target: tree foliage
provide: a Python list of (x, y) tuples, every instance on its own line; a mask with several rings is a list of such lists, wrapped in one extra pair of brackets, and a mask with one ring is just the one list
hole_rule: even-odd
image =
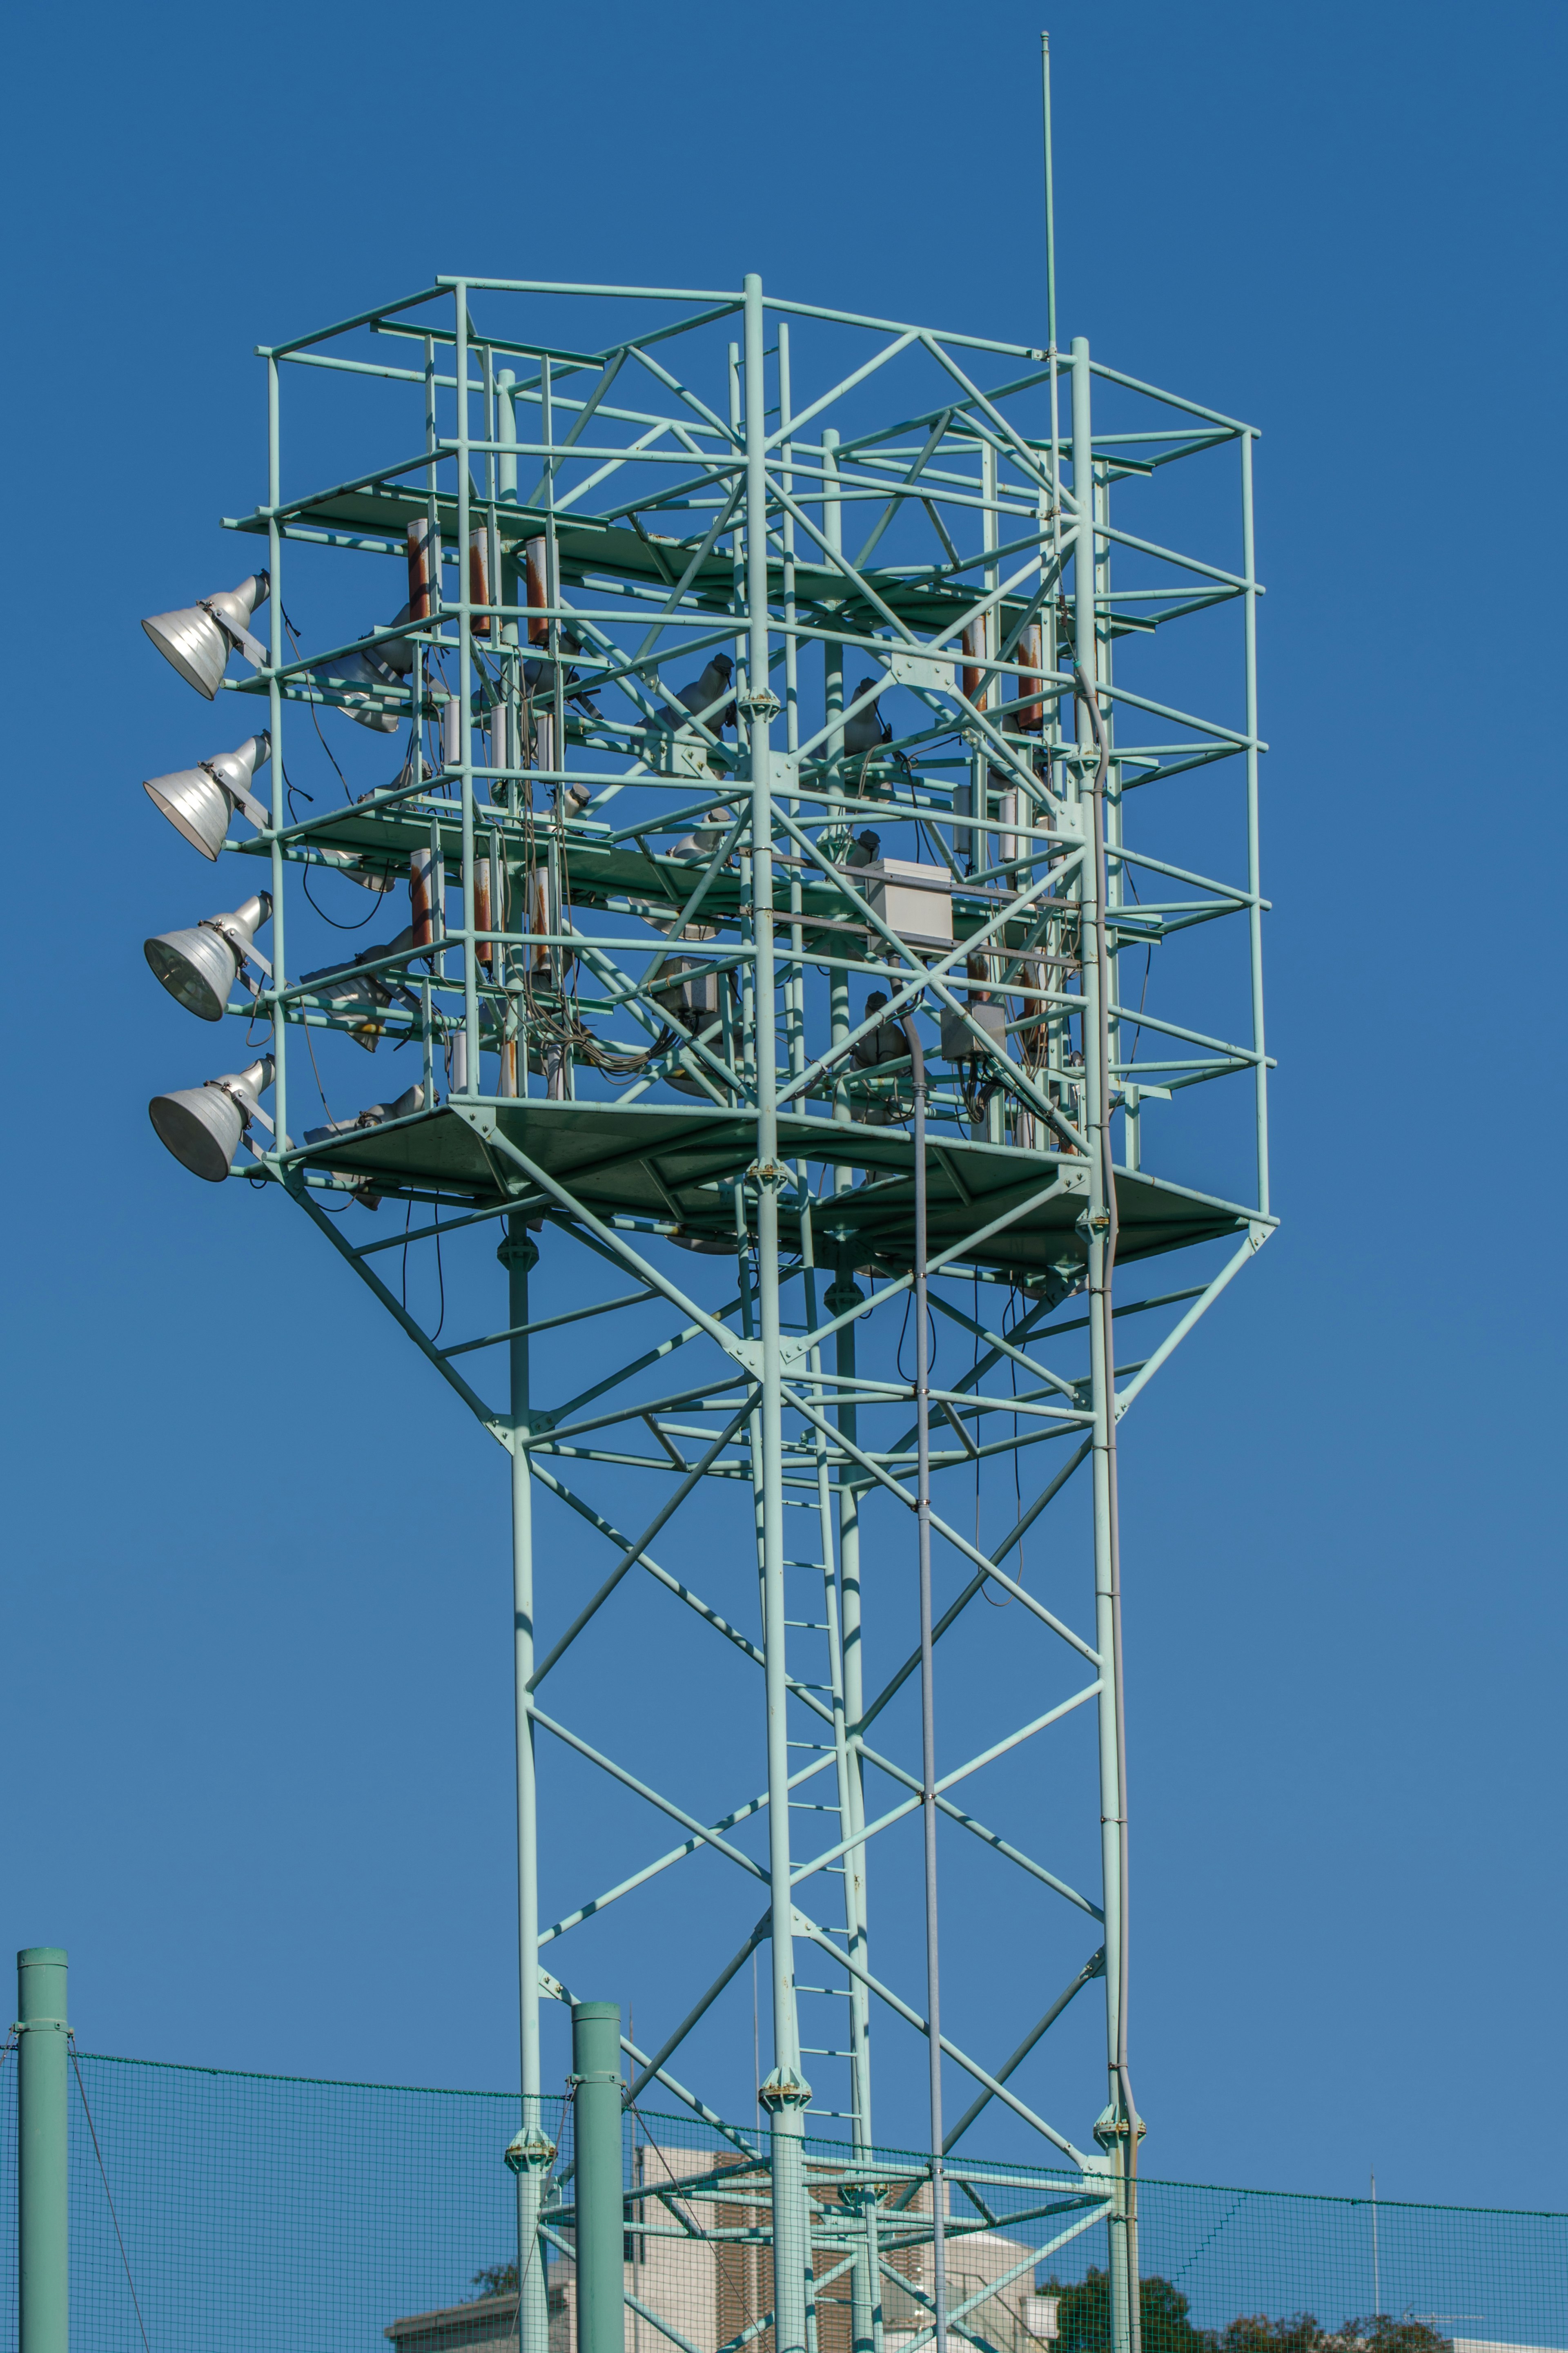
[[(1190, 2318), (1189, 2299), (1166, 2279), (1149, 2274), (1141, 2281), (1140, 2302), (1143, 2353), (1452, 2353), (1451, 2343), (1425, 2323), (1380, 2316), (1351, 2319), (1337, 2330), (1326, 2330), (1310, 2312), (1277, 2318), (1262, 2314), (1240, 2316), (1220, 2330), (1200, 2328)], [(1111, 2341), (1110, 2284), (1108, 2272), (1092, 2265), (1082, 2281), (1065, 2284), (1053, 2278), (1040, 2284), (1039, 2292), (1058, 2298), (1058, 2353), (1108, 2353)]]
[(477, 2301), (501, 2295), (516, 2295), (518, 2288), (518, 2267), (514, 2260), (507, 2263), (486, 2267), (473, 2275), (471, 2284), (475, 2293), (466, 2301)]

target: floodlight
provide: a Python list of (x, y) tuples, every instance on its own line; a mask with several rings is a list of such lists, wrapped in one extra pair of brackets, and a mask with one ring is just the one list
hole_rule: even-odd
[(677, 841), (669, 854), (677, 860), (689, 863), (704, 862), (711, 858), (725, 838), (727, 826), (714, 824), (706, 824)]
[[(413, 667), (414, 649), (407, 638), (383, 639), (370, 648), (358, 649), (321, 666), (312, 673), (317, 681), (331, 688), (349, 690), (350, 698), (338, 706), (350, 719), (378, 733), (395, 733), (402, 722), (399, 715), (384, 708), (379, 697), (388, 690), (401, 692)], [(410, 619), (410, 606), (406, 602), (394, 618), (394, 627)], [(367, 693), (379, 699), (366, 700)]]
[(193, 768), (144, 781), (144, 787), (156, 807), (203, 855), (215, 862), (222, 849), (233, 810), (237, 805), (259, 830), (269, 823), (268, 812), (249, 790), (255, 771), (270, 756), (271, 738), (265, 731), (230, 752), (202, 762)]
[(215, 698), (224, 675), (230, 650), (237, 648), (256, 669), (267, 665), (268, 650), (251, 635), (247, 626), (256, 609), (268, 597), (270, 583), (265, 571), (247, 577), (234, 589), (207, 596), (192, 607), (143, 618), (142, 626), (151, 640), (186, 681), (209, 701)]
[(269, 894), (260, 892), (234, 911), (204, 918), (196, 926), (150, 938), (144, 944), (144, 953), (153, 974), (177, 1001), (203, 1019), (220, 1021), (242, 965), (248, 957), (270, 974), (270, 965), (254, 946), (254, 932), (269, 919), (273, 905)]
[(253, 1119), (271, 1126), (258, 1100), (261, 1091), (272, 1083), (276, 1066), (270, 1054), (262, 1056), (244, 1071), (208, 1080), (203, 1085), (154, 1097), (149, 1104), (150, 1118), (159, 1137), (178, 1161), (194, 1174), (208, 1181), (222, 1182), (227, 1176), (242, 1136)]
[(416, 1082), (397, 1099), (371, 1105), (352, 1118), (330, 1123), (305, 1132), (304, 1142), (308, 1145), (321, 1144), (392, 1121), (406, 1118), (423, 1110), (425, 1102), (423, 1085)]

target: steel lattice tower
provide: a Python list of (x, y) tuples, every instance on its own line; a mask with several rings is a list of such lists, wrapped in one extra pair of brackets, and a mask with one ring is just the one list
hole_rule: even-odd
[[(803, 2185), (808, 2107), (848, 2124), (850, 2148), (873, 2149), (870, 2019), (885, 2010), (942, 2052), (978, 2096), (944, 2117), (941, 2058), (932, 2068), (933, 2158), (994, 2101), (1036, 2129), (1083, 2181), (1082, 2212), (1107, 2218), (1119, 2348), (1135, 2345), (1134, 2125), (1123, 1993), (1126, 1871), (1115, 1434), (1127, 1410), (1269, 1231), (1258, 867), (1251, 428), (1090, 359), (774, 300), (751, 277), (740, 293), (540, 285), (458, 278), (263, 353), (269, 388), (267, 501), (229, 526), (265, 541), (267, 575), (150, 631), (200, 691), (265, 703), (265, 739), (153, 786), (153, 798), (215, 858), (221, 845), (267, 895), (151, 944), (155, 970), (194, 1009), (261, 1020), (268, 1054), (249, 1068), (152, 1106), (164, 1139), (199, 1173), (275, 1183), (315, 1226), (509, 1456), (516, 1670), (522, 2246), (550, 2190), (538, 2006), (573, 1926), (705, 1852), (750, 1881), (741, 1936), (717, 1900), (691, 1921), (690, 2012), (631, 2052), (634, 2093), (654, 2081), (752, 2147), (676, 2068), (682, 2042), (757, 1950), (772, 1974), (769, 2109), (778, 2353), (805, 2353), (814, 2235), (828, 2231)], [(551, 1703), (568, 1654), (593, 1642), (610, 1702), (640, 1662), (616, 1646), (627, 1579), (652, 1580), (711, 1669), (747, 1679), (758, 1728), (727, 1803), (700, 1815), (614, 1718)], [(1008, 2056), (949, 2000), (937, 2041), (937, 1835), (978, 1842), (1081, 1929), (1081, 1965)], [(564, 1751), (618, 1783), (674, 1832), (614, 1885), (542, 1914), (540, 1841)], [(1054, 1857), (1052, 1821), (988, 1820), (984, 1778), (1087, 1711), (1096, 1721), (1099, 1885), (1080, 1888)], [(1198, 1084), (1245, 1089), (1250, 1198), (1231, 1199), (1160, 1174), (1143, 1115)], [(310, 924), (297, 894), (313, 866), (410, 898), (408, 929), (386, 945), (301, 976), (289, 961), (295, 924)], [(478, 1331), (443, 1343), (384, 1278), (378, 1255), (457, 1241), (500, 1258), (494, 1313)], [(1075, 1995), (1103, 1988), (1107, 2099), (1098, 2118), (1043, 2114), (1026, 2082), (1028, 2053)], [(386, 619), (310, 649), (285, 642), (285, 565), (325, 580), (343, 553), (393, 559)], [(354, 1120), (296, 1133), (311, 1087), (306, 1046), (408, 1041), (419, 1084)], [(1143, 810), (1171, 807), (1178, 777), (1235, 778), (1245, 873), (1226, 881), (1139, 840)], [(283, 480), (282, 387), (291, 370), (363, 417), (367, 461), (351, 480), (306, 489)], [(292, 807), (286, 769), (335, 708), (405, 756), (396, 776), (341, 805)], [(1176, 551), (1111, 514), (1130, 496), (1203, 463), (1194, 499), (1229, 507), (1239, 468), (1239, 565)], [(956, 1746), (958, 1641), (1027, 1645), (1038, 1704)], [(1225, 722), (1132, 682), (1199, 628), (1205, 693), (1217, 626), (1240, 619)], [(1057, 1499), (1088, 1484), (1082, 1567), (1063, 1539), (1052, 1551), (1051, 1600), (1010, 1556)], [(1197, 927), (1217, 926), (1229, 938), (1239, 1041), (1207, 1012), (1225, 941), (1208, 928), (1188, 998), (1152, 952)], [(925, 1947), (878, 1940), (869, 1894), (885, 1871), (912, 1873), (924, 1902)], [(912, 1377), (891, 1346), (915, 1293), (973, 1362), (935, 1378), (917, 1313)], [(808, 2071), (801, 2050), (806, 1976), (828, 1978), (844, 2054)], [(875, 2197), (850, 2271), (857, 2346), (878, 2342)], [(562, 1395), (546, 1335), (571, 1324), (598, 1335), (595, 1378)], [(974, 1485), (1017, 1476), (1019, 1498), (996, 1542), (967, 1525)], [(531, 1313), (531, 1274), (543, 1253), (580, 1288), (567, 1310)], [(521, 2353), (548, 2353), (538, 2266), (524, 2274)], [(601, 1548), (535, 1549), (542, 1498)], [(1175, 1252), (1197, 1254), (1112, 1308), (1114, 1277)], [(1153, 1345), (1115, 1369), (1111, 1340), (1135, 1314)], [(649, 1499), (624, 1529), (605, 1494), (633, 1476)], [(239, 987), (270, 902), (270, 966)], [(1143, 996), (1117, 986), (1134, 960), (1157, 973)], [(509, 1363), (498, 1400), (471, 1362)], [(410, 1204), (390, 1235), (364, 1214)], [(898, 1846), (892, 1825), (919, 1822), (924, 1843)]]

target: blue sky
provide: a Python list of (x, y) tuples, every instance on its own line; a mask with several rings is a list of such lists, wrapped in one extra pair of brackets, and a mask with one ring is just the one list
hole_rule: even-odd
[[(503, 1470), (284, 1204), (187, 1182), (146, 1126), (147, 1094), (195, 1076), (189, 1025), (145, 974), (142, 937), (193, 915), (191, 864), (137, 790), (190, 723), (135, 621), (241, 572), (216, 518), (259, 495), (263, 385), (251, 348), (453, 269), (721, 286), (749, 269), (803, 299), (1042, 341), (1036, 14), (1012, 5), (595, 7), (429, 14), (382, 9), (33, 13), (14, 28), (7, 153), (11, 614), (17, 880), (7, 1061), (6, 1473), (5, 1947), (65, 1943), (84, 2046), (222, 2065), (479, 2086), (510, 2082), (514, 2030)], [(1562, 15), (1544, 7), (1068, 4), (1054, 20), (1061, 325), (1118, 364), (1258, 422), (1266, 822), (1279, 1238), (1212, 1316), (1129, 1435), (1124, 1507), (1138, 1938), (1135, 2051), (1152, 2170), (1179, 2178), (1353, 2192), (1373, 2161), (1388, 2196), (1568, 2206), (1568, 2170), (1544, 2128), (1563, 2096), (1561, 1405), (1560, 965), (1561, 766), (1545, 683), (1561, 639), (1561, 474), (1549, 454), (1562, 386)], [(640, 1967), (674, 1989), (626, 1928), (595, 1947), (605, 1995)], [(889, 2137), (919, 2130), (919, 2059), (886, 2089)], [(650, 1652), (647, 1707), (694, 1706)]]

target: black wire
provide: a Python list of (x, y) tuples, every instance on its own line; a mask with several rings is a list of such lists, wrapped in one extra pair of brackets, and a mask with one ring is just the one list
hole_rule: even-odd
[[(1145, 948), (1145, 969), (1141, 990), (1139, 1012), (1142, 1017), (1145, 1008), (1147, 989), (1152, 967), (1152, 940)], [(1131, 888), (1134, 902), (1141, 904), (1141, 898), (1131, 869), (1123, 861), (1122, 871)], [(1135, 1061), (1141, 1038), (1141, 1021), (1134, 1029), (1131, 1047), (1128, 1059), (1130, 1064)]]
[(437, 1339), (444, 1325), (446, 1307), (441, 1245), (439, 1230), (439, 1202), (437, 1198), (434, 1208), (434, 1214), (436, 1229), (436, 1250), (438, 1281), (440, 1288), (440, 1316), (436, 1329), (429, 1336), (433, 1342)]
[[(371, 907), (365, 917), (354, 924), (342, 923), (329, 914), (310, 892), (308, 869), (301, 876), (304, 895), (314, 911), (333, 928), (350, 932), (363, 928), (373, 921), (378, 911), (375, 902), (380, 893), (374, 894)], [(353, 807), (353, 797), (342, 770), (321, 728), (317, 705), (312, 699), (309, 706), (319, 740), (339, 778), (346, 803)], [(300, 637), (286, 610), (279, 606), (279, 610), (298, 658), (300, 651)], [(292, 817), (292, 796), (296, 790), (309, 802), (313, 803), (313, 796), (289, 784), (286, 767), (282, 770)], [(417, 733), (418, 719), (416, 713), (414, 727)]]
[(150, 2347), (125, 2245), (103, 2161), (94, 2122), (82, 2079), (74, 2035), (68, 2035), (68, 2044), (89, 2133), (104, 2189), (145, 2353), (150, 2353)]
[[(370, 908), (365, 917), (354, 924), (345, 923), (331, 916), (314, 898), (310, 888), (309, 867), (302, 870), (301, 881), (305, 897), (313, 909), (331, 927), (348, 932), (364, 928), (379, 912), (378, 902), (381, 893), (373, 893)], [(286, 767), (283, 772), (287, 792), (290, 797), (290, 813), (292, 817), (292, 794), (298, 789), (309, 802), (313, 797), (289, 784)]]
[[(905, 1372), (902, 1361), (902, 1350), (905, 1343), (910, 1306), (913, 1300), (912, 1283), (905, 1294), (905, 1309), (896, 1356), (896, 1366), (902, 1379), (908, 1381), (911, 1377)], [(937, 1335), (933, 1313), (928, 1305), (928, 1376), (935, 1371)]]
[(412, 1205), (411, 1196), (405, 1207), (405, 1236), (402, 1255), (402, 1305), (405, 1314), (407, 1309), (406, 1292), (407, 1254), (408, 1245), (407, 1236), (411, 1223)]
[[(309, 705), (318, 737), (342, 785), (346, 801), (352, 806), (353, 798), (342, 770), (321, 729), (317, 704), (312, 698)], [(286, 610), (279, 606), (279, 610), (286, 628), (292, 641), (296, 657), (300, 657), (300, 644), (299, 636)]]

